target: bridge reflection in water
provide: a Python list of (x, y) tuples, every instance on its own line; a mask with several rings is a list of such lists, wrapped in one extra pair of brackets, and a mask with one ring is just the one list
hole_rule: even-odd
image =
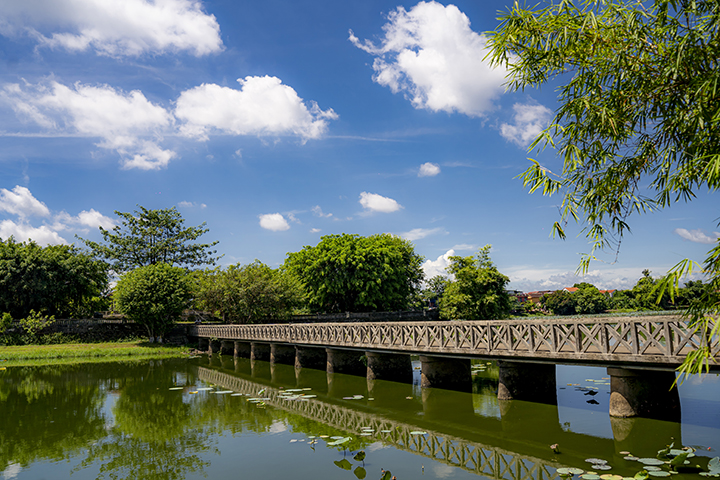
[[(613, 424), (614, 439), (600, 438), (573, 432), (559, 424), (557, 405), (517, 401), (502, 402), (489, 395), (481, 395), (437, 389), (420, 389), (408, 384), (384, 381), (366, 382), (366, 378), (340, 374), (331, 374), (315, 369), (295, 369), (290, 366), (246, 359), (210, 357), (209, 367), (199, 366), (198, 379), (235, 392), (256, 396), (262, 389), (266, 404), (330, 426), (357, 436), (371, 428), (374, 433), (368, 440), (376, 441), (490, 478), (513, 480), (548, 480), (560, 477), (555, 471), (560, 466), (587, 467), (586, 457), (600, 457), (618, 465), (625, 464), (619, 451), (634, 450), (633, 440), (646, 445), (649, 437), (663, 443), (673, 438), (677, 445), (681, 443), (680, 424), (640, 418), (618, 419), (607, 417)], [(476, 415), (473, 401), (474, 397), (499, 403), (500, 418)], [(280, 394), (287, 388), (311, 388), (316, 397), (302, 401), (288, 399)], [(554, 443), (560, 444), (561, 454), (554, 453), (549, 446)], [(360, 393), (365, 398), (358, 400), (343, 399)], [(412, 431), (425, 431), (426, 435), (412, 435)], [(613, 473), (623, 473), (614, 468)]]

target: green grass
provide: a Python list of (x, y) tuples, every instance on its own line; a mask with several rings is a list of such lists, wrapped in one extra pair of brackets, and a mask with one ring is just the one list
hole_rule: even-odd
[(182, 356), (189, 353), (189, 347), (152, 344), (136, 340), (134, 341), (99, 343), (73, 344), (42, 345), (8, 346), (0, 347), (0, 367), (8, 364), (4, 362), (13, 362), (31, 360), (78, 359), (86, 359), (90, 358), (101, 359), (110, 359), (114, 357), (137, 357)]

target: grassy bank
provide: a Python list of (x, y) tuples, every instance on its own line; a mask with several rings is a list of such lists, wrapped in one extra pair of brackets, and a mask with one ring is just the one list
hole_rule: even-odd
[(73, 344), (43, 345), (6, 346), (0, 347), (0, 366), (4, 366), (6, 362), (14, 362), (24, 360), (43, 360), (66, 359), (95, 358), (132, 357), (182, 356), (189, 353), (189, 347), (152, 344), (136, 340), (136, 341), (99, 343)]

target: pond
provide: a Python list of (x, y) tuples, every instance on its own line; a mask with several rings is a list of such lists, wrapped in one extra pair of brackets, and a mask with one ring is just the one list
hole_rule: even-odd
[[(608, 474), (631, 477), (647, 466), (654, 477), (681, 469), (660, 462), (657, 467), (633, 459), (655, 458), (659, 451), (672, 443), (674, 449), (693, 447), (688, 466), (708, 470), (708, 463), (720, 450), (720, 378), (713, 374), (687, 380), (680, 388), (683, 418), (682, 424), (642, 419), (611, 419), (608, 415), (609, 382), (604, 368), (561, 366), (557, 368), (558, 406), (517, 401), (499, 403), (496, 397), (498, 370), (493, 362), (473, 361), (473, 394), (420, 388), (418, 369), (414, 385), (377, 381), (370, 385), (365, 378), (311, 370), (234, 358), (201, 356), (197, 358), (13, 367), (0, 370), (0, 479), (193, 479), (200, 478), (281, 479), (379, 479), (384, 469), (399, 479), (473, 479), (542, 480), (560, 478), (559, 469), (572, 467), (584, 470), (587, 479), (621, 480)], [(672, 480), (700, 480), (699, 471), (672, 473)]]

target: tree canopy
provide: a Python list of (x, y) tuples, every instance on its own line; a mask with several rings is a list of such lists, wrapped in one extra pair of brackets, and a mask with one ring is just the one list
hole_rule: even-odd
[(455, 278), (447, 282), (442, 296), (439, 301), (441, 318), (450, 319), (503, 319), (509, 316), (511, 306), (509, 294), (504, 290), (510, 279), (498, 271), (490, 259), (489, 253), (491, 246), (487, 245), (478, 250), (478, 255), (465, 257), (453, 256), (449, 258), (450, 264), (447, 268), (448, 273)]
[[(490, 34), (491, 58), (495, 64), (508, 66), (510, 90), (539, 86), (553, 79), (565, 83), (559, 87), (559, 107), (552, 123), (531, 145), (553, 145), (563, 160), (562, 172), (552, 172), (535, 160), (521, 177), (530, 191), (561, 195), (561, 217), (552, 230), (563, 239), (568, 220), (580, 221), (593, 248), (581, 259), (580, 270), (586, 272), (597, 251), (618, 251), (624, 234), (630, 231), (629, 217), (669, 206), (675, 202), (692, 200), (700, 190), (714, 192), (720, 187), (720, 42), (720, 3), (713, 0), (658, 0), (651, 4), (638, 1), (609, 0), (584, 2), (562, 1), (544, 7), (523, 8), (516, 3), (502, 18), (498, 29)], [(691, 323), (710, 337), (720, 334), (720, 253), (720, 238), (702, 265), (713, 287), (690, 311)], [(702, 347), (688, 357), (681, 372), (697, 371), (713, 357), (708, 347)], [(677, 265), (666, 278), (665, 287), (676, 290), (682, 277), (697, 264), (688, 260)]]
[(164, 263), (158, 263), (139, 267), (125, 274), (116, 285), (114, 296), (119, 310), (129, 318), (137, 323), (146, 327), (150, 341), (162, 338), (189, 305), (191, 297), (191, 285), (186, 271), (179, 267), (173, 267)]
[(15, 318), (25, 318), (32, 310), (59, 317), (80, 317), (90, 315), (99, 304), (99, 298), (106, 292), (108, 285), (108, 277), (107, 266), (102, 262), (94, 260), (88, 255), (81, 252), (73, 246), (61, 245), (42, 247), (33, 242), (25, 243), (16, 243), (12, 237), (5, 241), (0, 240), (0, 313), (7, 312)]
[(185, 221), (176, 208), (152, 210), (139, 206), (139, 210), (130, 213), (115, 211), (114, 213), (120, 217), (121, 224), (110, 230), (99, 227), (105, 243), (103, 244), (87, 240), (81, 239), (93, 252), (95, 256), (109, 262), (115, 272), (121, 273), (137, 267), (162, 263), (186, 267), (213, 265), (219, 257), (214, 256), (217, 250), (211, 250), (218, 242), (207, 244), (195, 243), (197, 239), (208, 231), (204, 223), (195, 227), (185, 226)]
[(197, 308), (220, 314), (224, 321), (231, 323), (255, 323), (265, 320), (275, 320), (285, 318), (291, 314), (294, 307), (298, 306), (301, 298), (300, 286), (294, 278), (279, 269), (273, 269), (257, 260), (247, 265), (231, 265), (224, 270), (220, 269), (193, 272), (195, 283), (194, 301)]
[(307, 246), (300, 251), (288, 254), (284, 267), (299, 280), (304, 289), (309, 308), (314, 311), (331, 313), (336, 312), (396, 311), (407, 309), (412, 297), (419, 288), (424, 275), (421, 266), (423, 258), (415, 252), (412, 243), (399, 237), (388, 234), (381, 234), (364, 237), (357, 235), (325, 235), (315, 247)]

